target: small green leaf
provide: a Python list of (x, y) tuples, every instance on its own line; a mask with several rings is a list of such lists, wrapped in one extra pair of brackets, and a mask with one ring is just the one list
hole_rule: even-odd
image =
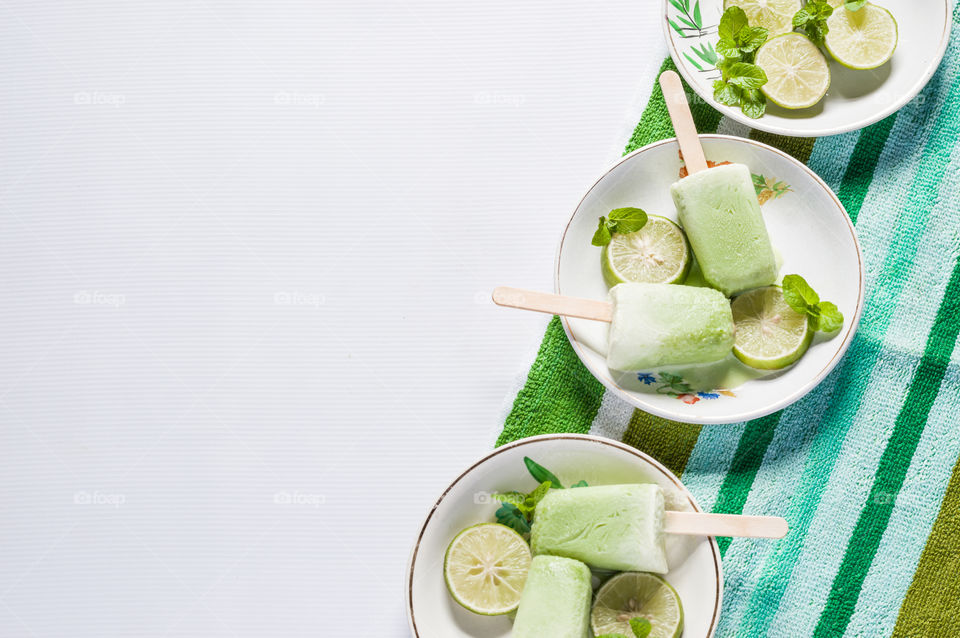
[(759, 89), (751, 88), (747, 88), (742, 91), (740, 104), (742, 112), (749, 117), (754, 119), (758, 119), (765, 113), (766, 101), (766, 97)]
[(631, 618), (629, 622), (631, 628), (636, 638), (647, 638), (652, 630), (652, 624), (647, 618)]
[(867, 3), (867, 0), (846, 0), (845, 5), (845, 9), (852, 11), (857, 11), (864, 7)]
[(820, 302), (819, 307), (820, 313), (819, 330), (825, 333), (831, 333), (835, 332), (841, 328), (844, 321), (844, 317), (835, 304), (831, 302)]
[(647, 214), (642, 209), (630, 207), (612, 209), (608, 216), (610, 221), (615, 223), (615, 229), (613, 232), (624, 234), (639, 231), (647, 223)]
[(532, 520), (536, 507), (542, 499), (551, 488), (552, 483), (549, 481), (544, 481), (532, 492), (526, 496), (519, 508), (524, 515), (530, 520)]
[(811, 310), (811, 306), (818, 304), (820, 300), (819, 296), (800, 275), (792, 274), (784, 277), (782, 286), (784, 297), (788, 305), (796, 311), (802, 314), (810, 314)]
[(496, 518), (498, 523), (508, 526), (521, 534), (528, 534), (530, 531), (530, 526), (525, 516), (517, 506), (505, 502), (496, 512)]
[(580, 481), (570, 486), (572, 488), (587, 487), (588, 483), (584, 480), (580, 480)]
[(748, 19), (744, 11), (740, 7), (732, 6), (725, 10), (721, 18), (718, 29), (718, 34), (721, 40), (728, 40), (736, 42), (737, 35), (743, 27), (748, 26)]
[(717, 52), (725, 58), (734, 60), (738, 60), (740, 56), (740, 49), (736, 42), (732, 40), (721, 39), (716, 46)]
[(714, 82), (714, 99), (718, 102), (730, 106), (736, 106), (740, 104), (741, 94), (742, 89), (735, 85), (718, 80)]
[(605, 217), (600, 217), (598, 227), (593, 236), (591, 242), (595, 246), (606, 246), (612, 241), (612, 235)]
[(702, 17), (699, 0), (695, 3), (694, 8), (693, 17), (694, 21), (698, 28), (702, 28)]
[(738, 62), (731, 65), (729, 69), (730, 77), (728, 81), (745, 89), (757, 89), (764, 85), (767, 81), (767, 77), (762, 68), (756, 65), (742, 62)]
[(745, 27), (738, 35), (738, 40), (741, 52), (753, 52), (766, 42), (768, 35), (768, 29), (761, 27)]
[(551, 482), (554, 489), (563, 489), (563, 486), (554, 474), (528, 457), (524, 457), (524, 462), (529, 472), (534, 479), (540, 483), (547, 481)]

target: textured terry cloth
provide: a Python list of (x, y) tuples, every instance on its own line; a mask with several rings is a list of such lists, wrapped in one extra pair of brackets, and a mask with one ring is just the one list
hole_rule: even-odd
[[(858, 229), (866, 268), (866, 305), (860, 328), (846, 356), (829, 377), (805, 398), (781, 412), (743, 424), (699, 426), (676, 423), (635, 410), (602, 387), (579, 362), (557, 318), (551, 319), (537, 357), (507, 419), (497, 444), (551, 432), (592, 433), (621, 440), (654, 456), (679, 475), (705, 508), (714, 512), (777, 515), (787, 517), (792, 532), (780, 542), (719, 538), (727, 590), (717, 636), (851, 636), (960, 637), (960, 346), (960, 37), (954, 32), (943, 64), (920, 97), (895, 114), (863, 130), (822, 139), (783, 138), (754, 131), (726, 119), (697, 99), (691, 105), (699, 131), (745, 135), (778, 147), (808, 164), (836, 191)], [(625, 151), (674, 135), (661, 92), (655, 85), (649, 103)]]

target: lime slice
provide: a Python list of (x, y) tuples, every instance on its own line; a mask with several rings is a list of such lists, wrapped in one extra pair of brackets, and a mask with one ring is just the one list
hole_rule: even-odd
[(735, 344), (733, 350), (736, 357), (750, 367), (766, 370), (777, 370), (792, 364), (806, 352), (815, 333), (808, 325), (807, 317), (793, 310), (786, 302), (780, 287), (772, 286), (749, 291), (735, 298), (731, 304), (735, 326)]
[(496, 523), (475, 525), (462, 531), (451, 541), (446, 553), (444, 565), (444, 576), (448, 590), (456, 602), (470, 611), (482, 615), (502, 615), (510, 613), (517, 608), (532, 558), (529, 546), (521, 535), (510, 528)]
[(686, 237), (678, 225), (663, 217), (650, 215), (646, 224), (639, 231), (623, 234), (614, 234), (612, 240), (602, 251), (602, 268), (605, 281), (611, 287), (620, 283), (631, 282), (662, 283), (683, 283), (689, 271), (691, 262), (690, 250)]
[(598, 590), (591, 615), (592, 627), (595, 635), (618, 633), (627, 636), (634, 635), (628, 622), (632, 618), (646, 618), (653, 626), (648, 638), (680, 638), (683, 628), (683, 609), (678, 593), (662, 578), (654, 574), (638, 572), (627, 572), (614, 576)]
[(801, 7), (801, 0), (724, 0), (724, 10), (734, 5), (742, 8), (747, 16), (750, 26), (758, 26), (768, 29), (770, 37), (790, 32), (793, 28), (792, 21), (794, 15)]
[(829, 31), (825, 39), (825, 45), (830, 55), (842, 65), (854, 69), (873, 69), (885, 64), (892, 56), (897, 46), (898, 40), (897, 24), (890, 11), (869, 3), (857, 11), (851, 11), (838, 7), (827, 21)]
[(789, 33), (769, 39), (757, 52), (755, 63), (763, 69), (768, 79), (761, 89), (769, 100), (784, 108), (791, 109), (806, 108), (817, 104), (825, 95), (830, 85), (830, 73), (827, 61), (816, 45), (805, 36), (798, 33)]

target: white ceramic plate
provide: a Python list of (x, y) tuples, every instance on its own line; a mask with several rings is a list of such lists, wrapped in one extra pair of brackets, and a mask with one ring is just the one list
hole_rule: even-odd
[[(673, 420), (692, 423), (731, 423), (756, 418), (780, 410), (808, 393), (833, 369), (849, 345), (858, 324), (863, 304), (863, 264), (855, 231), (841, 203), (827, 185), (805, 165), (775, 148), (744, 138), (706, 134), (701, 138), (708, 160), (742, 162), (772, 187), (762, 211), (773, 245), (783, 258), (782, 274), (801, 274), (823, 299), (835, 302), (846, 318), (841, 332), (829, 339), (818, 333), (808, 352), (794, 365), (772, 376), (752, 380), (728, 392), (689, 393), (681, 391), (656, 369), (641, 374), (612, 372), (605, 364), (606, 323), (564, 318), (563, 324), (578, 356), (597, 379), (639, 409)], [(637, 206), (649, 213), (678, 219), (668, 188), (676, 180), (681, 164), (675, 139), (656, 142), (625, 156), (591, 188), (578, 206), (561, 240), (556, 263), (556, 293), (575, 297), (606, 299), (607, 291), (600, 268), (600, 249), (590, 244), (599, 217), (618, 207)]]
[[(701, 511), (693, 497), (673, 474), (654, 459), (629, 446), (605, 438), (571, 434), (555, 434), (527, 438), (497, 449), (466, 470), (443, 493), (427, 517), (419, 533), (410, 558), (406, 579), (406, 606), (412, 634), (419, 638), (508, 638), (512, 623), (504, 617), (484, 617), (475, 615), (461, 608), (448, 595), (443, 576), (443, 559), (448, 544), (461, 529), (478, 523), (494, 521), (497, 504), (490, 502), (490, 492), (518, 489), (528, 491), (536, 487), (523, 462), (523, 457), (528, 456), (553, 472), (562, 483), (571, 484), (583, 479), (591, 485), (646, 482), (659, 484), (664, 490), (666, 506), (670, 510)], [(667, 549), (670, 571), (665, 577), (680, 595), (685, 615), (684, 638), (706, 638), (713, 635), (721, 607), (723, 586), (719, 551), (715, 540), (695, 537), (668, 536)]]
[[(688, 11), (682, 11), (669, 0), (663, 0), (660, 17), (671, 56), (684, 78), (697, 94), (722, 113), (753, 128), (789, 136), (817, 136), (832, 135), (862, 128), (895, 112), (915, 97), (931, 78), (943, 57), (948, 42), (951, 23), (949, 0), (878, 0), (877, 4), (891, 11), (898, 25), (898, 46), (891, 61), (877, 69), (866, 71), (853, 71), (831, 61), (832, 83), (827, 95), (819, 104), (809, 109), (792, 111), (778, 107), (768, 102), (766, 115), (756, 120), (746, 117), (738, 107), (728, 107), (714, 101), (712, 84), (719, 76), (712, 53), (718, 40), (717, 29), (723, 10), (723, 0), (674, 0), (681, 6), (689, 6)], [(702, 29), (689, 28), (683, 20), (695, 24), (698, 15)]]

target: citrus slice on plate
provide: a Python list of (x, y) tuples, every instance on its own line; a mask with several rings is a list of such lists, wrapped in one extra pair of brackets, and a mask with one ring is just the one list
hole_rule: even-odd
[(801, 0), (725, 0), (724, 9), (734, 6), (741, 7), (746, 15), (750, 26), (767, 28), (770, 37), (790, 32), (793, 28), (792, 21), (794, 15), (801, 7)]
[(788, 305), (779, 286), (771, 286), (750, 291), (735, 298), (731, 304), (735, 326), (735, 344), (733, 350), (735, 356), (749, 367), (765, 370), (777, 370), (788, 366), (798, 360), (807, 350), (812, 340), (814, 332), (809, 326), (807, 316), (797, 312)]
[(767, 77), (767, 82), (761, 88), (766, 97), (779, 106), (789, 109), (800, 109), (810, 107), (818, 103), (825, 95), (830, 85), (830, 72), (826, 59), (815, 44), (807, 37), (798, 33), (789, 33), (772, 38), (759, 48), (754, 62), (762, 68)]
[(898, 42), (898, 30), (896, 21), (888, 10), (873, 4), (869, 3), (856, 11), (847, 10), (841, 6), (836, 8), (827, 22), (829, 30), (825, 39), (825, 46), (830, 55), (841, 64), (849, 68), (862, 70), (876, 68), (884, 64), (892, 57)]
[(602, 268), (605, 281), (611, 287), (620, 283), (631, 282), (656, 283), (682, 283), (688, 274), (691, 263), (690, 249), (686, 237), (678, 225), (663, 217), (650, 215), (646, 224), (639, 231), (622, 234), (614, 234), (611, 241), (602, 251)]
[(504, 615), (517, 609), (532, 558), (529, 546), (522, 536), (510, 528), (496, 523), (475, 525), (462, 531), (451, 541), (446, 552), (444, 564), (444, 575), (448, 591), (457, 603), (474, 613), (484, 615)]
[(679, 595), (663, 578), (654, 574), (639, 572), (627, 572), (614, 576), (598, 590), (591, 615), (592, 627), (595, 635), (611, 634), (634, 635), (629, 621), (635, 617), (648, 620), (652, 628), (647, 638), (679, 638), (683, 630), (683, 610)]

